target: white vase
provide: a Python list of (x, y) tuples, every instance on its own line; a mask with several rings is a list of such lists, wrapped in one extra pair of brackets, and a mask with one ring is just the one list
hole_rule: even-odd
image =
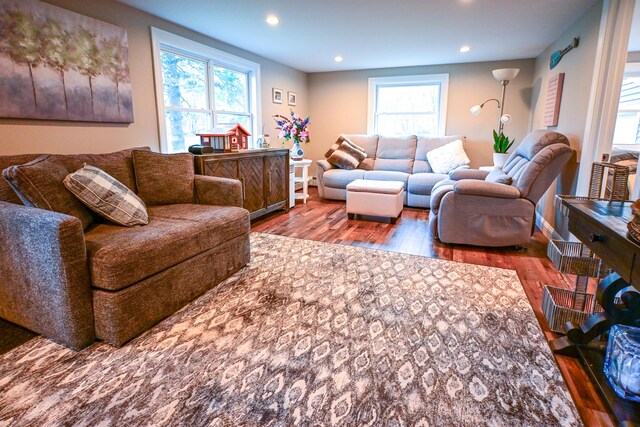
[(493, 157), (494, 167), (497, 169), (502, 169), (502, 168), (506, 162), (510, 154), (506, 153), (497, 153), (493, 152)]
[(293, 146), (290, 150), (290, 156), (292, 160), (302, 160), (304, 155), (304, 151), (301, 147), (299, 142), (294, 142)]

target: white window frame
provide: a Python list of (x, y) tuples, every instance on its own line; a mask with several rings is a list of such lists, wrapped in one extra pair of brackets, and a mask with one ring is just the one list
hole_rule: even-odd
[[(629, 76), (640, 77), (640, 63), (627, 63), (625, 67), (623, 78)], [(618, 113), (636, 113), (636, 129), (638, 126), (638, 121), (640, 121), (640, 108), (622, 108), (618, 107)], [(623, 147), (627, 147), (629, 148), (638, 146), (638, 144), (619, 144), (616, 146)], [(615, 134), (615, 125), (614, 127), (614, 136)]]
[[(160, 57), (162, 49), (192, 58), (207, 61), (208, 65), (208, 71), (207, 88), (212, 84), (213, 76), (213, 66), (217, 65), (246, 73), (248, 74), (248, 85), (249, 109), (252, 126), (248, 130), (253, 135), (257, 136), (262, 126), (261, 120), (261, 90), (260, 86), (261, 78), (260, 64), (248, 60), (191, 40), (151, 26), (151, 34), (156, 102), (161, 153), (169, 153), (166, 124), (161, 61)], [(215, 100), (213, 90), (209, 90), (209, 105), (212, 112), (212, 126), (216, 121)], [(254, 141), (258, 138), (250, 138), (250, 147), (253, 147)], [(216, 113), (225, 114), (224, 110)]]
[(371, 134), (377, 134), (377, 96), (379, 87), (386, 87), (420, 85), (425, 85), (438, 84), (440, 88), (439, 117), (437, 135), (446, 135), (446, 126), (449, 74), (431, 74), (427, 75), (421, 75), (399, 76), (368, 78), (368, 109), (367, 132)]

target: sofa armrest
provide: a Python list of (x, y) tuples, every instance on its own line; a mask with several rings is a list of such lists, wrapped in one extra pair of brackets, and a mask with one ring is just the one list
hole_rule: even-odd
[(225, 206), (230, 206), (243, 207), (242, 186), (240, 180), (200, 175), (195, 175), (195, 184), (196, 196), (199, 204)]
[(516, 199), (520, 197), (521, 193), (517, 188), (510, 185), (501, 184), (479, 180), (467, 179), (459, 180), (454, 184), (453, 188), (456, 194), (472, 195), (490, 197), (510, 199)]
[(324, 172), (331, 169), (335, 169), (338, 168), (334, 166), (329, 163), (326, 159), (322, 159), (317, 161), (317, 165), (320, 170), (321, 168), (323, 172)]
[(83, 349), (95, 340), (94, 322), (91, 291), (82, 223), (78, 218), (54, 212), (4, 202), (0, 202), (0, 302), (0, 317), (29, 329), (73, 349)]
[(484, 171), (476, 169), (457, 169), (449, 172), (449, 179), (457, 181), (463, 179), (484, 180), (489, 173), (488, 171)]

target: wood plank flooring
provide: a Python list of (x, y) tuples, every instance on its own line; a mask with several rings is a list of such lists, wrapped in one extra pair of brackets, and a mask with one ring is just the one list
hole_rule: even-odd
[[(558, 336), (548, 329), (548, 325), (541, 310), (542, 288), (545, 284), (569, 288), (573, 285), (560, 275), (546, 256), (547, 239), (538, 230), (523, 251), (515, 248), (482, 248), (458, 245), (446, 245), (433, 240), (428, 228), (428, 210), (406, 208), (396, 225), (360, 219), (348, 220), (344, 202), (329, 201), (318, 197), (317, 189), (310, 187), (310, 198), (305, 206), (300, 201), (288, 214), (276, 213), (253, 222), (251, 230), (292, 237), (407, 253), (448, 260), (516, 270), (534, 312), (547, 339), (550, 340)], [(613, 426), (614, 424), (597, 392), (590, 382), (578, 359), (556, 355), (556, 360), (585, 426)]]

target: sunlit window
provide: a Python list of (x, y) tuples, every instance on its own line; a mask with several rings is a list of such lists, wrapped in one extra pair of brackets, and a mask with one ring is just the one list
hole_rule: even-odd
[(162, 98), (162, 104), (159, 112), (163, 126), (161, 128), (162, 150), (170, 153), (185, 152), (189, 146), (201, 143), (196, 134), (220, 126), (239, 123), (246, 129), (253, 133), (258, 128), (257, 119), (257, 95), (259, 80), (256, 75), (259, 71), (259, 65), (159, 30), (154, 29), (154, 46), (159, 50), (157, 63), (159, 70)]
[(369, 79), (369, 132), (387, 135), (408, 135), (412, 134), (427, 135), (441, 135), (445, 134), (446, 112), (446, 103), (448, 84), (448, 74), (442, 75), (431, 75), (373, 78)]
[(620, 101), (613, 142), (614, 145), (640, 145), (640, 73), (629, 73), (624, 76), (622, 86)]

